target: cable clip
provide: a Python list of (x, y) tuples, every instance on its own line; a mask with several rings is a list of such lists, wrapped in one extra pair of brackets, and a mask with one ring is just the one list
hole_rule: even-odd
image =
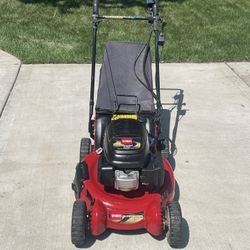
[(103, 151), (103, 148), (99, 147), (96, 151), (96, 153), (100, 155)]

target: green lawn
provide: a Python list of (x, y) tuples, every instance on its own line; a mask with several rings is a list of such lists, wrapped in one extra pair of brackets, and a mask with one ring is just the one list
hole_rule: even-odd
[[(0, 48), (15, 55), (25, 63), (89, 63), (91, 59), (91, 22), (92, 0), (0, 0)], [(167, 42), (164, 48), (160, 50), (161, 54), (161, 61), (168, 62), (198, 62), (221, 61), (250, 61), (250, 0), (161, 0), (160, 5), (160, 12), (167, 22), (165, 29), (165, 34), (167, 38)], [(103, 46), (109, 40), (146, 41), (148, 28), (147, 23), (119, 22), (110, 21), (101, 23), (98, 33), (98, 61), (101, 62)], [(144, 15), (148, 13), (144, 5), (144, 0), (103, 0), (101, 7), (101, 14), (126, 15)]]

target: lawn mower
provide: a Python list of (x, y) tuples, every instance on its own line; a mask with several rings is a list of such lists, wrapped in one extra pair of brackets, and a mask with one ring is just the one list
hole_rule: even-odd
[[(159, 48), (164, 42), (164, 35), (162, 29), (163, 19), (159, 16), (157, 0), (145, 0), (150, 12), (150, 16), (103, 16), (99, 14), (99, 0), (93, 0), (93, 34), (91, 80), (89, 110), (89, 138), (82, 138), (80, 146), (80, 160), (76, 167), (75, 177), (72, 184), (76, 199), (73, 205), (71, 233), (72, 243), (77, 247), (83, 247), (89, 235), (96, 236), (101, 235), (106, 229), (123, 230), (132, 230), (145, 229), (153, 236), (167, 235), (168, 242), (173, 247), (177, 247), (181, 244), (182, 236), (182, 217), (180, 205), (174, 198), (175, 194), (175, 181), (173, 171), (170, 161), (175, 150), (175, 139), (170, 140), (169, 136), (170, 120), (170, 114), (173, 109), (163, 109), (160, 96)], [(94, 98), (95, 76), (97, 31), (100, 21), (109, 20), (147, 21), (150, 26), (149, 38), (146, 43), (120, 42), (116, 41), (107, 43), (104, 52), (103, 62), (101, 67), (94, 118)], [(176, 135), (178, 120), (184, 111), (181, 107), (183, 103), (183, 93), (181, 89), (174, 97), (173, 107), (177, 107), (177, 116), (173, 134)], [(151, 63), (150, 40), (154, 35), (155, 65), (155, 86), (153, 86)]]

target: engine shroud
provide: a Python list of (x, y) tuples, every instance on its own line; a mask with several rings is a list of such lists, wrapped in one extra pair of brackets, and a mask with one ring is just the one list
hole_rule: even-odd
[[(140, 169), (144, 167), (147, 163), (150, 155), (149, 148), (148, 133), (143, 123), (137, 120), (129, 119), (121, 119), (119, 120), (115, 120), (110, 122), (106, 129), (104, 133), (104, 140), (103, 144), (104, 150), (104, 154), (106, 159), (109, 164), (119, 169)], [(120, 143), (120, 147), (116, 145)], [(139, 143), (139, 147), (137, 146)]]
[(140, 185), (149, 190), (159, 189), (163, 185), (164, 179), (164, 168), (160, 153), (154, 154), (150, 151), (149, 136), (147, 129), (145, 127), (144, 123), (138, 120), (128, 119), (117, 120), (111, 121), (105, 129), (103, 145), (104, 149), (104, 153), (100, 158), (98, 164), (98, 174), (100, 183), (107, 187), (114, 187), (115, 189), (127, 192), (138, 189)]

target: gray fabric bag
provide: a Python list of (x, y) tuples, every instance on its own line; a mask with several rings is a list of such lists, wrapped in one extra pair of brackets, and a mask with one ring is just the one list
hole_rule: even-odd
[[(104, 54), (103, 62), (100, 73), (99, 86), (97, 95), (96, 112), (99, 113), (129, 113), (146, 112), (155, 113), (154, 101), (150, 90), (153, 90), (150, 49), (147, 48), (145, 44), (122, 42), (109, 42), (106, 46)], [(145, 76), (143, 71), (145, 65)]]

